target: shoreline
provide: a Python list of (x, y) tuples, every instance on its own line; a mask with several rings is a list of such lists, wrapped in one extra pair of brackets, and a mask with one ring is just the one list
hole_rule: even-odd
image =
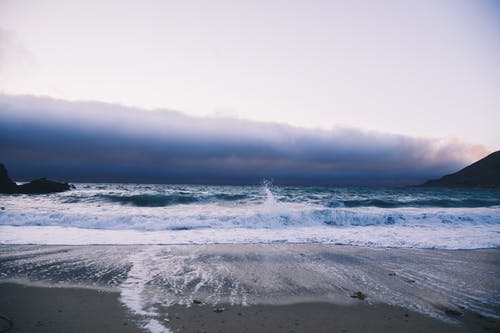
[[(497, 274), (500, 266), (499, 249), (452, 250), (393, 248), (374, 248), (310, 243), (306, 244), (234, 244), (143, 246), (111, 246), (0, 245), (0, 316), (11, 318), (20, 332), (165, 332), (256, 332), (343, 332), (402, 332), (476, 332), (500, 330), (499, 301), (500, 279)], [(5, 323), (0, 320), (0, 331)]]
[[(344, 305), (320, 302), (297, 303), (285, 305), (251, 305), (247, 306), (220, 304), (216, 306), (201, 304), (194, 304), (188, 307), (181, 305), (160, 308), (159, 315), (154, 320), (167, 328), (171, 332), (306, 332), (342, 332), (346, 333), (369, 332), (486, 332), (500, 329), (500, 322), (471, 312), (464, 312), (461, 316), (449, 315), (458, 323), (450, 323), (399, 307), (382, 304), (370, 304), (360, 300), (354, 304)], [(7, 332), (125, 332), (129, 333), (142, 332), (162, 332), (161, 328), (146, 327), (149, 318), (131, 313), (120, 301), (120, 295), (116, 292), (60, 287), (42, 287), (28, 286), (21, 284), (0, 282), (0, 315), (10, 319), (13, 325)], [(0, 319), (0, 331), (7, 328), (6, 321)]]

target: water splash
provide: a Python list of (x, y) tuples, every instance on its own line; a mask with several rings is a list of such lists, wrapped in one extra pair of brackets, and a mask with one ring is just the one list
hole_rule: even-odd
[(278, 203), (276, 199), (270, 189), (272, 185), (272, 180), (266, 179), (263, 182), (263, 189), (265, 194), (265, 198), (264, 205), (269, 210), (277, 206)]

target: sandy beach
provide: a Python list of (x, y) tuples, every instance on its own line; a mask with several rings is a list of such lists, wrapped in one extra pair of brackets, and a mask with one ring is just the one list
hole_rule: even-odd
[[(54, 288), (32, 287), (18, 284), (2, 283), (0, 287), (0, 315), (11, 320), (12, 328), (5, 332), (143, 332), (137, 325), (136, 318), (125, 309), (118, 300), (119, 294), (88, 289), (68, 288)], [(10, 324), (4, 319), (0, 319), (0, 331), (4, 332)]]
[[(150, 246), (61, 246), (5, 245), (0, 247), (0, 314), (12, 321), (11, 332), (325, 332), (492, 332), (500, 329), (498, 317), (499, 263), (498, 250), (442, 250), (369, 248), (315, 244), (221, 244), (216, 245)], [(0, 327), (5, 330), (10, 324), (3, 318)]]
[[(500, 323), (476, 314), (467, 312), (459, 318), (459, 323), (451, 324), (398, 307), (379, 304), (369, 305), (360, 301), (359, 304), (341, 306), (329, 303), (302, 303), (286, 305), (269, 305), (235, 306), (221, 304), (216, 307), (207, 305), (177, 306), (163, 309), (164, 323), (174, 332), (365, 332), (493, 332), (500, 329)], [(119, 301), (119, 294), (114, 292), (72, 288), (51, 288), (27, 286), (3, 282), (0, 286), (0, 315), (11, 320), (12, 328), (7, 332), (148, 332), (141, 324), (140, 318), (131, 314)], [(2, 318), (0, 329), (4, 332), (9, 326), (6, 320)]]
[[(376, 304), (337, 305), (329, 303), (296, 303), (298, 304), (282, 305), (234, 306), (212, 308), (208, 306), (190, 307), (190, 308), (175, 306), (168, 311), (171, 313), (169, 322), (174, 331), (187, 332), (330, 332), (462, 332), (497, 331), (500, 327), (499, 322), (495, 321), (470, 313), (464, 314), (459, 323), (451, 324), (398, 307)], [(224, 308), (223, 312), (217, 311)]]

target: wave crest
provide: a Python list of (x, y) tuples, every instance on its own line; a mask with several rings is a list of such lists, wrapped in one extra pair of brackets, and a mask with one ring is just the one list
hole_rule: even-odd
[(180, 193), (166, 194), (136, 194), (132, 195), (116, 194), (99, 194), (91, 196), (67, 196), (61, 199), (61, 203), (104, 202), (116, 203), (123, 205), (129, 205), (139, 207), (164, 207), (182, 204), (187, 204), (207, 202), (226, 201), (237, 201), (246, 199), (249, 196), (242, 194), (232, 194), (220, 193), (205, 195), (195, 195), (188, 193), (178, 192)]
[[(341, 202), (342, 206), (351, 208), (358, 207), (367, 207), (390, 208), (416, 207), (421, 208), (441, 207), (444, 208), (470, 208), (489, 207), (500, 206), (500, 200), (496, 199), (486, 200), (466, 198), (468, 199), (422, 199), (402, 201), (403, 200), (377, 199), (346, 200)], [(334, 207), (340, 203), (338, 201), (329, 202), (329, 206)]]

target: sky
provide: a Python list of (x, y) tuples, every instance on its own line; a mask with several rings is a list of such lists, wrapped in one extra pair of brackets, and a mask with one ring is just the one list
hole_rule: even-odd
[[(260, 128), (269, 135), (277, 127), (295, 140), (306, 136), (311, 139), (297, 149), (318, 151), (321, 156), (339, 152), (328, 147), (351, 147), (345, 142), (365, 143), (372, 148), (334, 156), (321, 168), (329, 170), (328, 163), (343, 161), (345, 170), (354, 170), (351, 157), (361, 153), (365, 162), (377, 151), (366, 137), (383, 137), (395, 144), (377, 147), (394, 155), (405, 140), (434, 153), (438, 147), (448, 147), (453, 153), (435, 156), (420, 165), (426, 172), (401, 174), (403, 169), (384, 168), (393, 172), (392, 182), (438, 175), (442, 172), (450, 172), (500, 148), (500, 93), (500, 4), (494, 0), (350, 1), (142, 1), (0, 0), (0, 90), (1, 96), (0, 122), (3, 126), (13, 119), (11, 109), (25, 110), (26, 104), (40, 102), (44, 107), (17, 117), (40, 129), (45, 125), (46, 112), (63, 118), (95, 116), (77, 128), (84, 132), (106, 127), (106, 120), (120, 126), (121, 113), (132, 114), (138, 119), (159, 117), (167, 129), (174, 114), (189, 122), (209, 124), (220, 131), (234, 134), (228, 126)], [(279, 168), (274, 164), (283, 157), (269, 152), (260, 173), (271, 172), (302, 178), (308, 173), (319, 179), (335, 178), (331, 172), (320, 172), (314, 158), (301, 164), (293, 158)], [(13, 159), (13, 147), (20, 147), (11, 139), (2, 143), (3, 158), (24, 169), (29, 160)], [(187, 126), (182, 140), (165, 141), (158, 136), (151, 146), (174, 145), (199, 136), (197, 126)], [(379, 165), (363, 175), (351, 175), (350, 180), (389, 177), (388, 173), (381, 174)], [(215, 132), (206, 130), (203, 140), (224, 147), (214, 136)], [(242, 179), (257, 177), (234, 165), (232, 170)], [(113, 138), (126, 140), (135, 129), (127, 127)], [(243, 154), (248, 146), (225, 148), (227, 153)], [(257, 129), (252, 140), (240, 142), (251, 145), (261, 135)], [(202, 158), (199, 151), (187, 152), (193, 160)], [(65, 123), (58, 127), (63, 136)], [(317, 140), (329, 139), (319, 146)], [(145, 126), (157, 126), (146, 120)]]

